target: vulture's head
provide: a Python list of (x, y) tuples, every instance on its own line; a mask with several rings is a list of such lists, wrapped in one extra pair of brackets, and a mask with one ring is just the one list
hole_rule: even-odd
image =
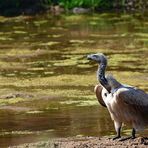
[(91, 54), (87, 56), (87, 59), (90, 60), (94, 61), (98, 63), (102, 63), (106, 65), (107, 63), (107, 59), (105, 55), (101, 53), (96, 53), (98, 54)]

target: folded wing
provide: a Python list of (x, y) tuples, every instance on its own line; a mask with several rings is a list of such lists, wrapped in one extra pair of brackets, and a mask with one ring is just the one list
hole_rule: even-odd
[(129, 107), (133, 109), (138, 113), (140, 113), (144, 120), (148, 123), (148, 94), (141, 90), (136, 88), (128, 87), (124, 87), (126, 88), (122, 88), (118, 89), (117, 94), (117, 101), (119, 101), (128, 105), (129, 105)]
[(94, 89), (94, 90), (96, 94), (96, 98), (97, 96), (98, 101), (102, 106), (106, 107), (106, 105), (103, 100), (102, 95), (102, 91), (103, 87), (100, 85), (96, 85)]

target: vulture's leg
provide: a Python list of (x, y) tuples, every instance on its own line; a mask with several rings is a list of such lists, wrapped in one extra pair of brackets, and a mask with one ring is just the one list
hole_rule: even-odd
[(121, 130), (122, 122), (120, 122), (114, 121), (115, 131), (116, 129), (117, 135), (112, 139), (115, 140), (121, 138), (120, 131), (121, 133)]
[(134, 139), (136, 138), (135, 133), (136, 135), (136, 131), (134, 127), (132, 130), (132, 134), (131, 138)]

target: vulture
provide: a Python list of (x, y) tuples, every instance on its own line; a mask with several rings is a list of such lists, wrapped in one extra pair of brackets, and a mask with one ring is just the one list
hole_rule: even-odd
[(87, 60), (92, 60), (98, 63), (97, 78), (100, 83), (100, 84), (96, 85), (94, 91), (95, 89), (96, 96), (100, 104), (108, 109), (109, 112), (112, 120), (113, 120), (115, 129), (117, 134), (113, 139), (114, 140), (120, 138), (121, 138), (121, 133), (120, 135), (122, 124), (124, 124), (122, 123), (131, 125), (132, 129), (132, 133), (130, 137), (127, 137), (134, 139), (135, 137), (136, 131), (141, 130), (143, 130), (148, 124), (148, 94), (142, 90), (139, 89), (135, 87), (123, 84), (116, 80), (113, 76), (109, 75), (106, 75), (105, 72), (107, 65), (107, 59), (105, 55), (101, 53), (96, 53), (98, 54), (91, 54), (87, 56)]

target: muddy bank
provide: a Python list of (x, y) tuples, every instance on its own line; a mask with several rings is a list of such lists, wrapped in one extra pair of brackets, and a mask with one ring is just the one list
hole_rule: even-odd
[(113, 141), (112, 138), (102, 137), (104, 138), (94, 137), (84, 137), (78, 138), (79, 137), (75, 138), (61, 138), (53, 140), (50, 140), (45, 142), (41, 142), (26, 144), (10, 147), (13, 148), (22, 148), (29, 147), (34, 148), (38, 147), (51, 148), (104, 148), (108, 147), (115, 148), (119, 147), (122, 148), (144, 148), (148, 147), (148, 138), (146, 137), (139, 137), (135, 139), (131, 139), (123, 141), (122, 142), (118, 140)]

